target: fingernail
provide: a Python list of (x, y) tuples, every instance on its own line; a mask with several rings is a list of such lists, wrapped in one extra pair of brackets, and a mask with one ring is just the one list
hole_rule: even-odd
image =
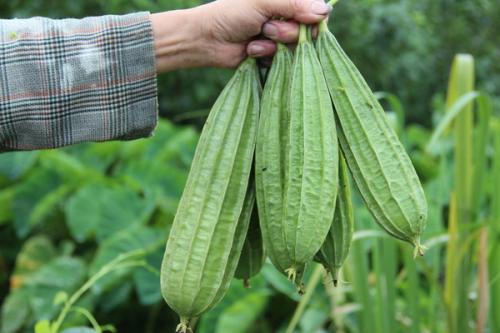
[(278, 28), (272, 23), (266, 23), (263, 28), (263, 31), (264, 35), (270, 38), (276, 38), (278, 35)]
[(250, 56), (259, 56), (263, 54), (265, 50), (263, 46), (256, 44), (254, 45), (250, 45), (248, 51), (248, 52)]
[(322, 1), (314, 1), (311, 6), (312, 12), (317, 15), (326, 15), (331, 12), (332, 8), (332, 6)]

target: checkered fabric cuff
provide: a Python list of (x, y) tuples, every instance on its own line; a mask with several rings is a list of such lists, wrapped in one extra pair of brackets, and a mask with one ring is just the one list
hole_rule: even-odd
[(148, 12), (119, 16), (110, 16), (57, 20), (37, 17), (29, 19), (0, 20), (0, 151), (30, 150), (52, 148), (88, 141), (127, 140), (150, 136), (156, 125), (158, 114), (157, 89), (152, 26)]

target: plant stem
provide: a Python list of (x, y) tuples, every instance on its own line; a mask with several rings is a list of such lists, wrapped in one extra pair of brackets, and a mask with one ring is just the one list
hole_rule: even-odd
[(81, 287), (74, 293), (66, 303), (56, 321), (52, 326), (51, 333), (57, 333), (67, 315), (70, 311), (72, 307), (85, 292), (98, 280), (107, 274), (114, 270), (122, 268), (127, 268), (134, 267), (140, 265), (136, 260), (130, 263), (122, 263), (134, 257), (144, 255), (144, 250), (140, 250), (120, 255), (114, 260), (109, 263), (103, 267), (96, 273)]
[(285, 333), (293, 333), (293, 332), (304, 312), (313, 294), (316, 287), (321, 279), (321, 277), (323, 270), (322, 266), (318, 264), (315, 268), (310, 278), (308, 283), (304, 294), (301, 299), (287, 328)]

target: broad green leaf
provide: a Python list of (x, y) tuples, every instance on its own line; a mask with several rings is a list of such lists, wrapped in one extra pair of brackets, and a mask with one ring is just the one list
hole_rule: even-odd
[(24, 244), (16, 259), (16, 263), (14, 271), (10, 279), (11, 283), (11, 288), (15, 289), (21, 287), (25, 283), (30, 281), (38, 270), (52, 260), (56, 254), (55, 248), (47, 237), (43, 236), (35, 236), (35, 237), (28, 239)]
[(28, 293), (23, 290), (15, 290), (10, 293), (5, 300), (2, 306), (0, 317), (0, 333), (13, 333), (17, 332), (25, 325), (30, 314), (29, 297)]
[(92, 143), (83, 143), (67, 147), (62, 150), (67, 154), (77, 159), (82, 164), (99, 172), (104, 173), (106, 170), (118, 157), (124, 144), (123, 142), (115, 141), (109, 141), (107, 142), (102, 142), (98, 144)]
[(177, 167), (188, 169), (191, 164), (199, 137), (199, 134), (192, 128), (179, 129), (174, 135), (164, 141), (158, 157), (160, 160), (169, 162), (169, 164), (179, 166)]
[(15, 180), (22, 176), (23, 174), (33, 166), (36, 160), (38, 153), (36, 152), (13, 152), (11, 153), (6, 153), (0, 154), (0, 178), (4, 177), (9, 180)]
[(160, 153), (174, 136), (175, 136), (177, 132), (181, 130), (180, 128), (173, 125), (172, 123), (162, 121), (158, 123), (158, 125), (155, 134), (147, 143), (144, 148), (143, 157), (150, 160), (158, 158)]
[(145, 223), (150, 216), (154, 208), (155, 203), (153, 201), (143, 198), (132, 190), (124, 186), (111, 187), (95, 184), (89, 184), (78, 191), (68, 202), (65, 208), (67, 223), (71, 233), (76, 240), (83, 241), (94, 235), (101, 241), (124, 229)]
[(40, 199), (33, 208), (29, 216), (28, 223), (30, 227), (36, 226), (37, 225), (46, 219), (58, 209), (62, 204), (71, 192), (74, 191), (77, 185), (76, 182), (71, 182), (63, 184)]
[(41, 153), (40, 159), (40, 163), (48, 169), (53, 170), (62, 177), (69, 180), (84, 176), (90, 177), (94, 174), (99, 175), (96, 171), (80, 162), (76, 157), (68, 154), (62, 150), (49, 150)]
[(137, 181), (140, 185), (144, 192), (155, 198), (162, 210), (174, 216), (187, 178), (187, 169), (183, 170), (173, 166), (167, 166), (159, 160), (152, 161), (146, 160), (140, 160), (128, 163), (120, 173)]
[(86, 267), (83, 260), (76, 258), (63, 256), (55, 259), (38, 270), (30, 280), (26, 282), (26, 287), (30, 295), (30, 303), (35, 319), (51, 318), (57, 311), (59, 306), (53, 306), (53, 301), (56, 295), (62, 291), (70, 294), (83, 284), (86, 276)]
[[(192, 128), (187, 127), (185, 128), (174, 126), (172, 123), (164, 121), (160, 121), (153, 137), (146, 141), (142, 151), (141, 150), (142, 159), (149, 161), (161, 161), (161, 163), (176, 166), (182, 168), (188, 168), (191, 162), (198, 139), (200, 135)], [(138, 156), (132, 156), (134, 161)]]
[[(258, 316), (263, 309), (271, 293), (266, 286), (265, 280), (261, 274), (252, 279), (252, 288), (244, 288), (242, 281), (234, 279), (233, 280), (228, 291), (222, 300), (210, 311), (202, 316), (199, 324), (196, 329), (197, 333), (232, 332), (245, 332), (240, 330), (244, 328), (248, 329), (248, 323), (253, 323), (254, 319)], [(233, 322), (231, 318), (239, 311), (243, 312), (238, 320), (241, 320), (241, 326)], [(257, 310), (245, 308), (249, 304)]]
[[(93, 274), (117, 257), (118, 255), (141, 249), (154, 251), (156, 248), (164, 246), (162, 234), (151, 228), (144, 226), (137, 226), (128, 228), (117, 233), (108, 239), (102, 242), (100, 247), (91, 265), (90, 273)], [(114, 285), (121, 282), (124, 277), (129, 274), (131, 269), (128, 268), (110, 273), (102, 278), (93, 286), (92, 290), (98, 294)]]
[(262, 313), (266, 306), (269, 296), (269, 292), (264, 290), (251, 292), (243, 297), (223, 311), (218, 321), (215, 332), (220, 333), (230, 332), (235, 333), (245, 333), (251, 327), (258, 316)]
[(30, 173), (29, 177), (22, 183), (17, 188), (12, 204), (13, 219), (17, 234), (21, 237), (25, 237), (30, 232), (32, 227), (29, 223), (31, 215), (38, 202), (61, 185), (61, 179), (54, 171), (41, 168), (42, 169), (37, 169)]

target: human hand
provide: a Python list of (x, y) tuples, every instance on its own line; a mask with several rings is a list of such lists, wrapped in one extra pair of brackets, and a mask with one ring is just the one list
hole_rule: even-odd
[[(268, 57), (273, 55), (276, 49), (275, 42), (292, 43), (298, 39), (298, 22), (309, 24), (317, 23), (326, 18), (332, 8), (322, 0), (219, 0), (191, 9), (154, 14), (152, 18), (157, 58), (157, 66), (160, 71), (166, 71), (179, 68), (208, 66), (217, 67), (235, 67), (248, 55), (255, 57)], [(285, 18), (283, 20), (273, 18)], [(265, 40), (262, 36), (269, 38)]]
[[(248, 55), (256, 57), (272, 56), (275, 52), (276, 48), (274, 41), (286, 43), (292, 43), (297, 41), (299, 28), (298, 22), (312, 24), (324, 20), (332, 8), (322, 0), (218, 0), (208, 6), (205, 21), (205, 33), (210, 44), (207, 48), (211, 52), (210, 56), (215, 66), (232, 67), (237, 65)], [(272, 40), (259, 39), (251, 40), (261, 34)], [(274, 18), (284, 18), (288, 20), (272, 19)]]

